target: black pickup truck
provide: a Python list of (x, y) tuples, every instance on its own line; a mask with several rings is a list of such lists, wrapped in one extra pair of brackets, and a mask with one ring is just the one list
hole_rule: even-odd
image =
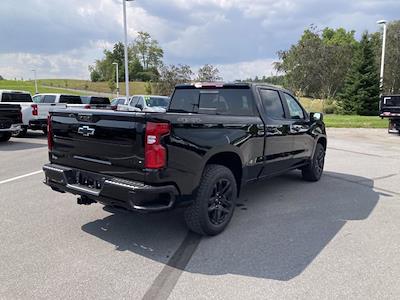
[(389, 119), (388, 130), (389, 133), (394, 133), (399, 134), (400, 132), (400, 95), (385, 95), (381, 97), (380, 102), (380, 117), (383, 118), (387, 118)]
[(22, 120), (22, 116), (21, 109), (20, 105), (14, 104), (0, 104), (0, 142), (6, 142), (11, 138), (12, 134), (21, 130)]
[(98, 202), (104, 205), (123, 208), (134, 211), (155, 212), (183, 206), (186, 223), (192, 231), (205, 235), (215, 235), (223, 231), (232, 217), (236, 200), (245, 184), (280, 174), (295, 169), (300, 169), (305, 180), (318, 181), (323, 171), (327, 139), (321, 113), (307, 113), (289, 91), (270, 85), (235, 83), (230, 84), (196, 83), (176, 86), (166, 113), (154, 113), (66, 109), (50, 112), (48, 125), (49, 164), (44, 165), (45, 183), (57, 192), (67, 192), (79, 195), (78, 204), (89, 204)]

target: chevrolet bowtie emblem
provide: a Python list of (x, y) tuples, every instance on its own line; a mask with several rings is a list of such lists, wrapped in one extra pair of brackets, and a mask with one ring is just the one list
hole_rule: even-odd
[(82, 126), (78, 128), (78, 133), (83, 135), (84, 136), (93, 136), (95, 132), (95, 129), (93, 128), (88, 127), (90, 126)]

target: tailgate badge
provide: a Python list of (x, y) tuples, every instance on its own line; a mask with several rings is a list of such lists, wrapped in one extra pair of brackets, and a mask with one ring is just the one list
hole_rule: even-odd
[(95, 129), (93, 128), (88, 127), (90, 126), (82, 126), (78, 128), (78, 133), (83, 135), (84, 136), (93, 136), (95, 132)]

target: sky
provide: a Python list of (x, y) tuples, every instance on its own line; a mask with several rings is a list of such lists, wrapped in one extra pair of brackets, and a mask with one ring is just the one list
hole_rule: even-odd
[[(164, 51), (164, 63), (169, 64), (189, 64), (195, 72), (203, 64), (212, 64), (217, 66), (225, 80), (243, 79), (251, 77), (275, 74), (272, 63), (277, 60), (277, 51), (286, 49), (298, 40), (303, 30), (312, 24), (322, 29), (327, 26), (335, 28), (342, 27), (356, 30), (358, 37), (364, 30), (375, 31), (380, 30), (375, 21), (382, 19), (393, 20), (400, 18), (400, 0), (146, 0), (127, 1), (128, 31), (129, 41), (133, 41), (138, 31), (147, 31), (159, 42)], [(8, 0), (0, 0), (0, 75), (8, 79), (28, 79), (33, 77), (32, 69), (36, 69), (38, 78), (74, 78), (89, 79), (88, 66), (102, 57), (104, 49), (111, 49), (114, 43), (123, 40), (122, 0), (26, 0), (22, 1)]]

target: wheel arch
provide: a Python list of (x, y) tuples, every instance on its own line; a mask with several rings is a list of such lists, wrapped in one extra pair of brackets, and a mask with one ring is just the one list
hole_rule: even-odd
[(215, 164), (224, 166), (231, 170), (235, 178), (237, 184), (237, 188), (238, 196), (239, 196), (241, 188), (242, 183), (243, 171), (243, 166), (242, 161), (240, 157), (237, 153), (229, 151), (223, 151), (225, 152), (221, 152), (214, 154), (207, 160), (205, 165)]

